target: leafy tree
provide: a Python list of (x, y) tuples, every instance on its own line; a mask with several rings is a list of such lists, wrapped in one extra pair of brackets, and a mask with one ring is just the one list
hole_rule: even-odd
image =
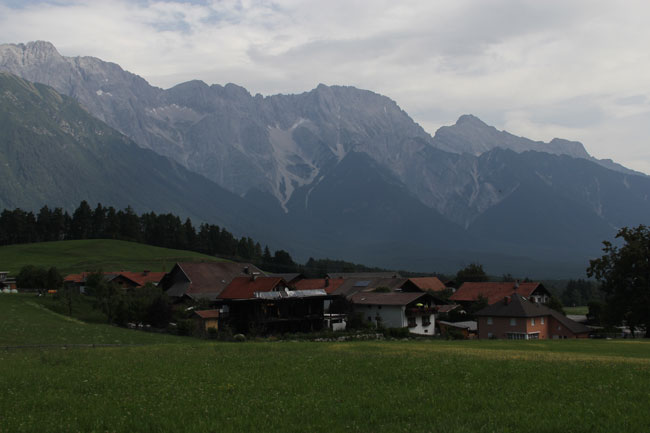
[(56, 290), (60, 289), (63, 285), (63, 278), (62, 276), (55, 267), (51, 267), (47, 272), (46, 276), (45, 285), (49, 290)]
[(117, 322), (118, 323), (123, 323), (124, 316), (123, 311), (125, 307), (122, 298), (122, 292), (120, 287), (115, 283), (107, 281), (102, 272), (93, 272), (86, 277), (86, 293), (91, 296), (95, 296), (95, 307), (101, 309), (106, 315), (109, 323)]
[(565, 314), (562, 303), (561, 302), (557, 297), (553, 296), (551, 296), (549, 300), (543, 305), (545, 305), (550, 308), (561, 313), (561, 314)]
[(464, 268), (458, 271), (456, 277), (456, 283), (459, 287), (465, 282), (481, 282), (488, 281), (488, 277), (484, 270), (482, 265), (477, 263), (472, 263)]
[(27, 265), (22, 268), (16, 277), (16, 285), (21, 288), (42, 289), (46, 288), (48, 272), (44, 268), (31, 265)]
[(71, 234), (73, 239), (88, 239), (92, 235), (93, 221), (93, 212), (88, 204), (84, 199), (80, 204), (73, 214), (72, 219)]
[(596, 259), (590, 260), (590, 265), (587, 269), (588, 276), (594, 277), (602, 283), (601, 289), (605, 292), (608, 312), (613, 320), (626, 322), (634, 336), (634, 330), (640, 326), (645, 328), (646, 332), (645, 336), (650, 338), (650, 228), (643, 225), (633, 228), (624, 227), (618, 231), (616, 238), (623, 241), (622, 247), (615, 246), (609, 241), (603, 241), (603, 256)]

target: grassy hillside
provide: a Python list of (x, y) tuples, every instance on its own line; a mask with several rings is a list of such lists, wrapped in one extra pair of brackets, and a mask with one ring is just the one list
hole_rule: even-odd
[(4, 246), (0, 247), (0, 271), (8, 271), (15, 276), (24, 265), (34, 265), (48, 267), (55, 266), (63, 274), (101, 269), (106, 271), (123, 270), (132, 270), (169, 271), (176, 261), (215, 261), (220, 259), (194, 252), (156, 247), (131, 242), (112, 240), (93, 239), (89, 240), (62, 241)]
[[(183, 342), (192, 340), (164, 334), (158, 334), (132, 330), (104, 324), (86, 323), (76, 319), (56, 313), (44, 307), (42, 298), (38, 298), (33, 294), (0, 294), (0, 350), (5, 346), (76, 344), (146, 344), (172, 342)], [(0, 432), (4, 431), (0, 426)]]
[(349, 431), (388, 432), (398, 431), (493, 432), (650, 432), (647, 408), (650, 404), (650, 342), (640, 341), (414, 341), (325, 343), (303, 342), (270, 342), (218, 343), (159, 335), (73, 321), (40, 308), (29, 295), (0, 295), (0, 345), (11, 343), (139, 343), (143, 346), (90, 348), (0, 349), (0, 408), (0, 432), (110, 431), (115, 432), (150, 431), (162, 432), (249, 431), (316, 432)]

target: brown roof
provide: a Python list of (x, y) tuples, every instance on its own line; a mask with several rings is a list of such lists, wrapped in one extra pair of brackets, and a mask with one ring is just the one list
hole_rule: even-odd
[(238, 277), (233, 279), (231, 283), (224, 289), (218, 297), (220, 299), (255, 299), (254, 292), (269, 292), (279, 287), (286, 286), (286, 282), (282, 278), (274, 277), (258, 277), (254, 279), (250, 277)]
[(374, 292), (364, 292), (355, 294), (350, 297), (350, 301), (355, 304), (368, 305), (386, 305), (405, 306), (421, 298), (432, 298), (427, 293), (419, 292), (392, 292), (388, 293)]
[(331, 294), (343, 284), (345, 280), (341, 279), (329, 279), (322, 278), (318, 279), (304, 279), (296, 282), (294, 286), (296, 290), (314, 290), (321, 289), (325, 290), (327, 294)]
[(507, 298), (486, 307), (475, 313), (476, 316), (513, 317), (529, 317), (552, 316), (572, 332), (577, 334), (590, 332), (590, 329), (584, 325), (573, 321), (562, 314), (539, 303), (533, 302), (518, 294), (514, 294)]
[[(481, 295), (487, 299), (488, 306), (501, 300), (506, 296), (516, 293), (525, 297), (529, 297), (532, 293), (541, 288), (544, 292), (548, 294), (548, 292), (540, 282), (526, 282), (522, 283), (510, 282), (466, 282), (448, 299), (458, 302), (470, 302), (477, 301)], [(520, 286), (516, 287), (517, 283)]]
[(446, 288), (445, 284), (443, 284), (441, 280), (436, 277), (419, 277), (415, 278), (410, 278), (410, 281), (414, 283), (417, 287), (424, 291), (430, 290), (435, 291), (445, 290)]
[(166, 289), (169, 296), (180, 297), (184, 295), (194, 298), (200, 298), (215, 299), (233, 279), (237, 277), (255, 274), (264, 275), (261, 270), (251, 264), (246, 263), (226, 262), (203, 262), (197, 263), (183, 262), (177, 264), (165, 278), (170, 280), (174, 280), (170, 274), (175, 274), (181, 272), (187, 280), (186, 282), (174, 281), (167, 287), (163, 287)]
[(219, 310), (213, 310), (200, 310), (193, 312), (201, 318), (205, 319), (218, 318), (219, 316)]
[(380, 287), (386, 287), (391, 291), (395, 291), (402, 288), (402, 287), (409, 282), (407, 278), (385, 278), (381, 277), (377, 278), (371, 278), (366, 277), (362, 278), (351, 278), (343, 279), (341, 285), (332, 292), (332, 294), (344, 296), (348, 297), (356, 293), (363, 292), (370, 292)]

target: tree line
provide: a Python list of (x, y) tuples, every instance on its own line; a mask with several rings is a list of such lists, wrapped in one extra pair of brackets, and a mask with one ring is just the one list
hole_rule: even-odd
[(196, 228), (189, 217), (184, 220), (170, 213), (162, 214), (150, 212), (139, 215), (130, 207), (118, 210), (111, 206), (104, 206), (100, 203), (93, 209), (84, 199), (71, 215), (60, 207), (52, 209), (45, 205), (36, 213), (18, 208), (0, 212), (0, 246), (4, 245), (67, 240), (94, 239), (110, 239), (130, 241), (160, 247), (193, 251), (213, 256), (250, 262), (268, 272), (281, 273), (301, 272), (310, 277), (317, 277), (329, 272), (350, 272), (381, 271), (385, 269), (368, 267), (340, 260), (310, 258), (305, 265), (297, 264), (288, 252), (280, 249), (273, 252), (267, 247), (247, 236), (238, 238), (224, 228), (213, 224), (202, 223)]

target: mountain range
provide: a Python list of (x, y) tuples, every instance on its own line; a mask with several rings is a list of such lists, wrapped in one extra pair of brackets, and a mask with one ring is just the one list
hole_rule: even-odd
[[(618, 227), (646, 222), (650, 211), (650, 178), (607, 160), (598, 160), (589, 155), (582, 144), (557, 138), (546, 144), (500, 131), (471, 115), (462, 115), (454, 125), (441, 128), (431, 137), (388, 97), (351, 87), (319, 85), (315, 90), (295, 95), (254, 96), (238, 85), (208, 85), (200, 81), (190, 81), (165, 90), (149, 85), (145, 80), (113, 64), (91, 57), (63, 57), (50, 42), (0, 45), (0, 69), (32, 82), (46, 84), (71, 100), (107, 126), (113, 139), (93, 148), (104, 152), (127, 145), (130, 152), (119, 151), (123, 165), (139, 154), (139, 166), (147, 165), (155, 174), (157, 166), (174, 167), (150, 178), (151, 190), (119, 199), (144, 208), (172, 211), (198, 219), (227, 225), (230, 230), (273, 242), (299, 256), (334, 257), (383, 266), (422, 270), (451, 271), (471, 261), (482, 261), (490, 272), (526, 273), (545, 276), (576, 275), (584, 271), (588, 258), (598, 254), (601, 240), (611, 239)], [(58, 169), (34, 170), (33, 189), (16, 195), (2, 189), (1, 205), (33, 207), (42, 202), (67, 206), (73, 195), (51, 181)], [(117, 200), (116, 192), (128, 190), (117, 179), (103, 178), (96, 182), (107, 202)], [(27, 147), (30, 140), (7, 140), (3, 154)], [(165, 192), (170, 182), (183, 198)], [(170, 170), (189, 182), (166, 178)], [(39, 129), (40, 119), (29, 127)], [(99, 201), (88, 192), (88, 201)]]

